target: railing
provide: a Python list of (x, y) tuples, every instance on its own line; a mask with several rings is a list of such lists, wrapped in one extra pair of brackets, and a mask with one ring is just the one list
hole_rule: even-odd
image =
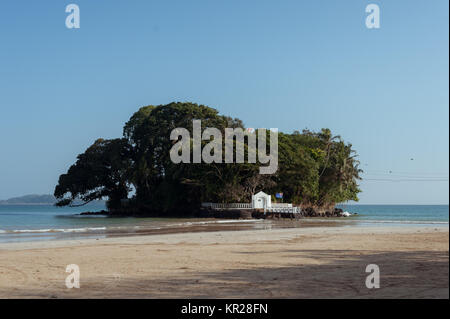
[(271, 206), (273, 208), (285, 208), (292, 207), (292, 204), (290, 203), (272, 203)]
[(202, 203), (202, 207), (216, 209), (252, 209), (252, 207), (251, 203)]
[(294, 207), (290, 206), (292, 207), (276, 207), (266, 208), (264, 209), (264, 213), (289, 213), (296, 214), (301, 213), (301, 211), (300, 207)]
[[(301, 212), (301, 207), (294, 207), (289, 203), (273, 203), (270, 208), (264, 208), (264, 213), (291, 213), (296, 214)], [(253, 209), (252, 204), (250, 203), (201, 203), (202, 207), (206, 208), (215, 209)]]

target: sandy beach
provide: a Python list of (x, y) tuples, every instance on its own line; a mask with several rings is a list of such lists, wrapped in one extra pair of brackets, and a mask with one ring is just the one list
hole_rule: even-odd
[[(184, 233), (115, 238), (49, 241), (0, 244), (0, 298), (449, 298), (449, 236), (448, 227), (356, 227), (326, 227)], [(368, 289), (365, 284), (367, 274), (365, 270), (368, 264), (378, 264), (381, 273), (380, 289)], [(80, 268), (80, 288), (67, 289), (65, 285), (66, 267), (70, 264), (77, 264)]]

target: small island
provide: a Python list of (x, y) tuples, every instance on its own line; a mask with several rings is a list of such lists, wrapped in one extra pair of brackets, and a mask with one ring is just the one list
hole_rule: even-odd
[[(335, 208), (336, 204), (351, 200), (357, 201), (360, 190), (357, 183), (360, 178), (359, 162), (351, 144), (345, 143), (340, 136), (334, 136), (329, 129), (322, 129), (319, 133), (306, 130), (289, 133), (278, 132), (277, 169), (274, 174), (260, 174), (261, 163), (253, 163), (248, 160), (250, 152), (262, 152), (250, 148), (248, 136), (240, 142), (236, 137), (233, 141), (233, 149), (242, 146), (245, 151), (245, 160), (241, 163), (218, 162), (206, 163), (173, 163), (169, 153), (176, 141), (171, 138), (171, 132), (177, 128), (184, 128), (193, 136), (193, 120), (201, 120), (204, 128), (215, 128), (224, 133), (226, 128), (241, 129), (248, 134), (256, 134), (257, 130), (246, 128), (241, 120), (220, 114), (216, 109), (192, 103), (175, 102), (165, 105), (142, 107), (127, 121), (123, 129), (123, 137), (114, 139), (98, 139), (83, 153), (77, 156), (77, 161), (69, 169), (67, 173), (60, 176), (54, 194), (57, 199), (56, 206), (80, 206), (96, 200), (105, 199), (108, 209), (101, 214), (128, 216), (194, 217), (225, 215), (211, 213), (212, 209), (201, 203), (250, 203), (254, 195), (262, 191), (271, 195), (271, 202), (281, 207), (287, 202), (302, 216), (340, 216), (343, 211)], [(205, 146), (209, 141), (203, 138), (200, 143)], [(236, 216), (236, 210), (234, 215), (229, 209), (228, 216)], [(267, 152), (271, 146), (268, 138)], [(278, 199), (274, 194), (283, 194)], [(221, 160), (225, 152), (220, 152)], [(189, 144), (196, 143), (190, 139)]]

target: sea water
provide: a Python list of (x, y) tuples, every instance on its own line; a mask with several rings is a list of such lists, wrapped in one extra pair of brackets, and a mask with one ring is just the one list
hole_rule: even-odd
[(75, 208), (67, 207), (62, 208), (48, 205), (0, 205), (0, 242), (8, 242), (84, 238), (96, 238), (112, 236), (140, 235), (144, 234), (178, 232), (225, 230), (258, 229), (269, 229), (285, 227), (307, 227), (324, 225), (349, 227), (353, 225), (372, 226), (415, 226), (413, 225), (440, 227), (448, 227), (449, 219), (449, 205), (339, 205), (346, 211), (352, 213), (352, 217), (330, 218), (311, 218), (294, 221), (248, 220), (228, 220), (173, 218), (108, 217), (97, 215), (79, 215), (84, 211), (99, 211), (106, 208), (102, 205), (97, 204), (86, 207), (79, 207)]

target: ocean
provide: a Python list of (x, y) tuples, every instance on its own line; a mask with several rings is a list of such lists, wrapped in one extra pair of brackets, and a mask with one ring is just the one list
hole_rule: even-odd
[(340, 205), (344, 210), (354, 214), (350, 217), (301, 219), (297, 221), (245, 220), (228, 220), (173, 218), (146, 218), (124, 217), (84, 216), (78, 214), (84, 211), (99, 211), (105, 208), (102, 204), (76, 208), (41, 205), (0, 205), (0, 242), (8, 242), (87, 238), (97, 238), (161, 233), (199, 231), (254, 229), (266, 229), (286, 227), (339, 226), (350, 227), (355, 224), (366, 226), (421, 226), (448, 227), (449, 221), (449, 205)]

